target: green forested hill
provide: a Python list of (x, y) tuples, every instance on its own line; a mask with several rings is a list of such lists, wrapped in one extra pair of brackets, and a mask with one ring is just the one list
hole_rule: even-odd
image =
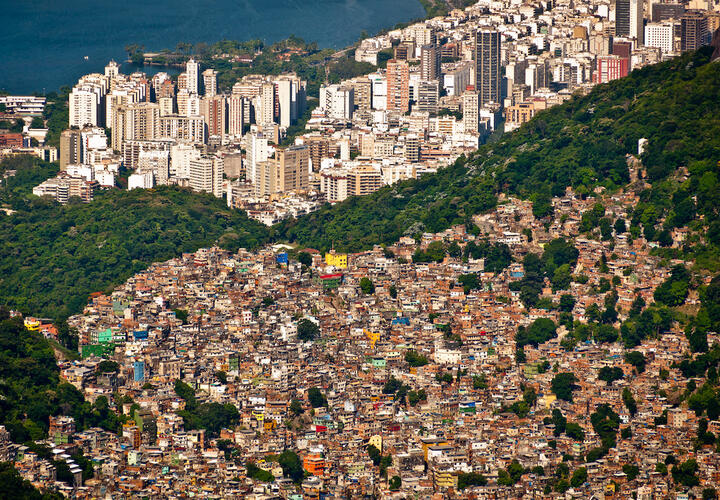
[(0, 304), (32, 314), (57, 317), (80, 311), (86, 303), (90, 293), (103, 290), (121, 283), (130, 276), (148, 267), (152, 262), (163, 261), (217, 242), (225, 248), (254, 247), (267, 241), (269, 232), (266, 227), (247, 218), (244, 212), (228, 209), (222, 200), (178, 188), (162, 187), (154, 190), (112, 191), (100, 194), (92, 204), (72, 203), (66, 206), (34, 198), (12, 198), (10, 205), (18, 211), (11, 215), (0, 214)]
[[(356, 251), (377, 244), (390, 244), (403, 234), (415, 234), (423, 230), (437, 231), (467, 220), (468, 216), (493, 207), (498, 194), (504, 192), (536, 200), (536, 215), (541, 216), (549, 209), (549, 197), (563, 193), (566, 186), (573, 186), (579, 194), (589, 194), (597, 186), (615, 189), (628, 181), (625, 154), (637, 154), (638, 139), (645, 137), (650, 142), (642, 159), (654, 188), (644, 193), (635, 222), (652, 239), (662, 232), (661, 219), (666, 215), (669, 225), (685, 225), (701, 213), (709, 227), (701, 228), (713, 244), (709, 247), (698, 240), (691, 251), (700, 257), (717, 252), (716, 246), (720, 241), (716, 200), (720, 199), (717, 168), (720, 151), (720, 64), (709, 62), (712, 49), (708, 47), (667, 62), (633, 71), (629, 77), (596, 87), (587, 95), (540, 113), (527, 124), (495, 143), (484, 146), (468, 160), (462, 158), (450, 167), (420, 179), (402, 182), (363, 198), (353, 198), (296, 220), (286, 221), (275, 228), (276, 237), (325, 250), (334, 243), (337, 249)], [(680, 165), (690, 169), (690, 179), (683, 183), (672, 181), (670, 174)], [(681, 207), (679, 215), (672, 211)]]

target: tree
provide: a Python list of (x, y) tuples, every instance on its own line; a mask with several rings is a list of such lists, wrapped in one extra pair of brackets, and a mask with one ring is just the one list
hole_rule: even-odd
[(690, 282), (690, 273), (683, 265), (677, 265), (672, 268), (670, 277), (657, 287), (654, 293), (654, 297), (656, 302), (670, 306), (678, 306), (683, 304), (688, 294)]
[(633, 351), (626, 353), (624, 358), (625, 362), (631, 365), (636, 369), (638, 373), (644, 372), (646, 364), (646, 358), (641, 352), (637, 351)]
[(375, 446), (371, 444), (370, 443), (367, 447), (367, 451), (369, 456), (371, 460), (375, 466), (379, 466), (382, 456), (381, 451)]
[(516, 343), (517, 347), (523, 347), (526, 345), (532, 345), (536, 347), (540, 344), (545, 342), (557, 336), (557, 326), (550, 318), (537, 318), (527, 329), (521, 325), (518, 329), (516, 336)]
[(389, 484), (389, 488), (392, 492), (393, 491), (399, 490), (402, 484), (402, 480), (399, 476), (395, 475), (390, 479)]
[(569, 294), (564, 294), (560, 296), (559, 305), (559, 310), (566, 312), (571, 312), (574, 308), (576, 302), (573, 296)]
[(599, 380), (605, 381), (608, 386), (612, 384), (615, 380), (619, 380), (623, 378), (623, 371), (618, 367), (610, 367), (604, 366), (599, 370), (598, 377)]
[(283, 475), (292, 479), (294, 483), (299, 483), (304, 476), (304, 471), (302, 463), (297, 453), (291, 450), (286, 450), (278, 456), (278, 462), (283, 470)]
[(674, 482), (687, 487), (694, 487), (699, 485), (699, 479), (696, 475), (699, 467), (695, 459), (690, 459), (680, 464), (676, 464), (672, 467), (671, 472)]
[(566, 426), (565, 431), (566, 435), (571, 438), (577, 441), (583, 441), (585, 438), (585, 433), (581, 426), (577, 423), (573, 422), (569, 422)]
[(306, 341), (311, 341), (315, 339), (319, 334), (319, 329), (317, 325), (312, 321), (308, 319), (303, 319), (298, 322), (297, 329), (297, 335), (299, 340)]
[(481, 474), (473, 472), (469, 473), (464, 473), (462, 472), (458, 474), (458, 490), (461, 491), (468, 487), (477, 486), (485, 486), (487, 483), (487, 479)]
[(427, 400), (427, 395), (425, 389), (421, 389), (418, 391), (409, 391), (408, 396), (408, 400), (411, 406), (416, 406), (419, 402)]
[(573, 472), (570, 483), (572, 487), (577, 488), (583, 485), (587, 481), (588, 475), (586, 467), (580, 467)]
[(365, 295), (373, 294), (375, 291), (375, 287), (372, 281), (367, 277), (362, 277), (359, 284), (362, 291)]
[(307, 267), (311, 267), (312, 265), (313, 260), (311, 255), (307, 252), (299, 252), (298, 255), (298, 261), (303, 265)]
[(639, 474), (639, 468), (637, 465), (631, 464), (624, 464), (622, 468), (623, 472), (626, 474), (627, 478), (628, 481), (632, 481), (636, 479)]
[(308, 399), (312, 407), (315, 408), (323, 407), (327, 406), (327, 400), (323, 393), (316, 387), (313, 387), (308, 390)]
[(397, 297), (397, 289), (395, 285), (391, 285), (389, 288), (389, 294), (391, 298), (396, 299)]
[(574, 383), (578, 381), (573, 373), (565, 372), (557, 374), (552, 380), (551, 385), (551, 391), (560, 399), (572, 402), (572, 393), (576, 386)]
[(631, 392), (629, 388), (625, 387), (622, 393), (622, 398), (623, 402), (631, 416), (634, 416), (637, 412), (637, 405)]
[(463, 285), (464, 293), (468, 293), (470, 290), (477, 289), (481, 287), (481, 281), (476, 273), (472, 273), (468, 274), (464, 274), (458, 277), (458, 282)]
[(428, 359), (424, 356), (418, 353), (414, 350), (408, 350), (405, 354), (405, 360), (409, 365), (411, 367), (419, 367), (427, 365), (429, 363)]
[(289, 411), (296, 417), (302, 414), (303, 410), (303, 409), (302, 405), (300, 401), (296, 399), (293, 399), (289, 407)]
[(116, 362), (108, 360), (103, 360), (97, 365), (96, 370), (99, 373), (119, 372), (119, 366)]

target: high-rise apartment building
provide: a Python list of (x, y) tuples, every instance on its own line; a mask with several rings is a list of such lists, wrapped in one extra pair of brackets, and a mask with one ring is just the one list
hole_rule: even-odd
[(423, 45), (421, 48), (421, 80), (438, 80), (441, 75), (441, 60), (439, 48), (435, 45)]
[(351, 120), (354, 109), (354, 89), (349, 86), (341, 86), (337, 84), (321, 86), (319, 98), (320, 98), (319, 107), (324, 112), (327, 117), (342, 120)]
[(246, 121), (245, 116), (245, 112), (247, 100), (243, 97), (234, 94), (227, 98), (227, 104), (228, 116), (227, 120), (228, 124), (228, 134), (231, 136), (241, 136), (243, 133), (243, 128)]
[(83, 85), (74, 87), (69, 97), (69, 125), (81, 128), (87, 125), (97, 126), (104, 124), (102, 120), (102, 110), (101, 106), (104, 96), (101, 89), (97, 86)]
[(491, 102), (497, 103), (501, 103), (500, 43), (500, 32), (489, 29), (481, 29), (476, 33), (475, 46), (476, 78), (476, 88), (479, 94), (480, 108)]
[(268, 160), (270, 153), (270, 149), (268, 145), (268, 138), (264, 136), (262, 132), (253, 131), (250, 135), (246, 154), (247, 160), (246, 177), (252, 184), (257, 185), (259, 181), (258, 170), (258, 165)]
[(121, 151), (123, 141), (130, 140), (151, 140), (159, 137), (160, 131), (160, 123), (159, 106), (155, 103), (142, 102), (118, 107), (114, 115), (114, 119), (111, 136), (112, 142), (112, 148), (116, 151)]
[(615, 55), (610, 55), (608, 56), (598, 56), (596, 70), (593, 75), (593, 79), (595, 83), (604, 83), (627, 76), (629, 72), (629, 59)]
[(615, 25), (615, 32), (616, 36), (632, 38), (636, 40), (638, 44), (642, 44), (644, 35), (644, 0), (616, 0)]
[(185, 70), (186, 78), (186, 88), (190, 94), (198, 94), (199, 88), (199, 63), (192, 58), (186, 63), (186, 72)]
[(480, 101), (478, 92), (471, 90), (467, 90), (462, 96), (463, 125), (465, 133), (477, 133), (479, 125), (479, 117)]
[(372, 107), (372, 85), (370, 80), (366, 77), (358, 77), (349, 82), (353, 89), (354, 104), (357, 109), (361, 111), (369, 111)]
[(227, 129), (227, 109), (225, 96), (220, 95), (204, 96), (201, 102), (201, 112), (207, 126), (209, 136), (224, 136)]
[(439, 93), (439, 84), (438, 80), (432, 80), (428, 81), (420, 81), (418, 87), (417, 110), (421, 112), (427, 112), (431, 114), (436, 114), (438, 109)]
[(651, 14), (652, 22), (655, 23), (670, 19), (679, 20), (685, 12), (685, 7), (683, 4), (675, 3), (653, 3), (651, 9)]
[(60, 169), (65, 171), (68, 164), (75, 164), (82, 163), (82, 143), (80, 130), (74, 129), (69, 129), (62, 132), (60, 136)]
[(261, 196), (270, 196), (293, 191), (298, 192), (307, 191), (309, 187), (309, 147), (302, 145), (276, 150), (274, 158), (256, 164), (256, 179), (254, 183), (256, 195)]
[(310, 151), (308, 147), (303, 144), (298, 146), (293, 146), (283, 149), (277, 149), (275, 155), (275, 160), (279, 173), (281, 181), (280, 185), (281, 189), (280, 192), (297, 191), (307, 191), (309, 186), (309, 171)]
[(273, 83), (262, 83), (257, 103), (255, 118), (257, 124), (262, 125), (268, 125), (275, 122), (275, 87)]
[(203, 116), (189, 116), (169, 115), (169, 116), (159, 116), (159, 137), (162, 138), (172, 139), (202, 144), (206, 142), (206, 126)]
[(189, 184), (192, 190), (210, 193), (219, 198), (223, 196), (223, 175), (224, 169), (222, 159), (217, 157), (211, 158), (194, 158), (189, 161)]
[(217, 72), (213, 69), (207, 69), (202, 72), (204, 91), (204, 96), (215, 96), (217, 93)]
[(656, 47), (662, 50), (663, 54), (667, 54), (673, 52), (674, 48), (674, 23), (666, 21), (665, 22), (649, 23), (645, 26), (645, 45), (649, 47)]
[(412, 163), (416, 163), (420, 161), (420, 138), (416, 135), (407, 135), (405, 143), (405, 158), (408, 162)]
[(693, 12), (692, 11), (684, 14), (681, 18), (681, 52), (696, 50), (710, 42), (709, 38), (708, 21), (704, 14), (700, 12)]
[(409, 108), (409, 64), (405, 61), (390, 60), (387, 64), (387, 110), (403, 113), (407, 112)]

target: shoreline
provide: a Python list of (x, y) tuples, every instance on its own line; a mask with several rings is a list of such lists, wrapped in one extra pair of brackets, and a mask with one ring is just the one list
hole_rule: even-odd
[[(337, 48), (330, 46), (318, 46), (318, 51), (327, 50), (332, 50), (336, 52), (346, 51), (358, 45), (359, 41), (365, 38), (377, 36), (384, 34), (395, 29), (401, 29), (416, 23), (425, 21), (437, 16), (432, 16), (427, 6), (428, 2), (436, 6), (435, 2), (447, 5), (443, 0), (416, 0), (424, 12), (425, 15), (421, 17), (416, 17), (406, 21), (402, 21), (397, 23), (392, 26), (380, 28), (376, 33), (371, 34), (364, 32), (360, 33), (361, 38), (348, 45), (341, 46)], [(76, 82), (62, 83), (55, 88), (51, 87), (42, 87), (43, 91), (32, 91), (24, 90), (20, 92), (13, 92), (5, 88), (0, 86), (0, 94), (15, 95), (47, 96), (50, 94), (61, 94), (63, 87), (72, 87)], [(133, 62), (128, 55), (127, 60), (123, 57), (120, 64), (134, 64), (140, 72), (144, 66), (149, 66), (155, 68), (159, 68), (182, 69), (183, 65), (171, 65), (148, 63), (138, 64)], [(205, 40), (196, 43), (198, 44), (203, 43), (210, 45), (225, 41), (243, 43), (255, 40), (252, 38), (247, 39), (219, 39), (212, 42)], [(284, 37), (268, 44), (269, 45), (286, 42), (296, 35), (290, 33)], [(127, 39), (124, 43), (126, 47), (133, 44)], [(159, 53), (159, 50), (149, 50), (150, 53)], [(317, 43), (317, 41), (306, 41), (306, 43)], [(109, 61), (114, 59), (111, 55), (108, 60)], [(467, 8), (462, 6), (461, 10)], [(122, 51), (127, 55), (127, 51)], [(181, 41), (177, 43), (185, 43)]]

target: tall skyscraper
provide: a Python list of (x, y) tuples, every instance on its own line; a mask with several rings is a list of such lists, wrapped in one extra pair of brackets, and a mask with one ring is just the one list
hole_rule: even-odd
[(405, 61), (389, 60), (387, 64), (387, 110), (403, 113), (407, 112), (409, 108), (409, 64)]
[(644, 35), (644, 0), (616, 0), (616, 25), (615, 32), (616, 36), (632, 38), (636, 40), (638, 45), (643, 43)]
[(500, 35), (498, 31), (487, 29), (481, 29), (476, 33), (475, 48), (476, 76), (476, 87), (479, 94), (480, 108), (490, 102), (501, 103), (501, 97), (500, 48)]
[(423, 45), (421, 48), (421, 80), (439, 80), (441, 73), (441, 60), (439, 48), (435, 45)]
[(186, 64), (186, 87), (189, 93), (194, 94), (198, 94), (199, 80), (199, 64), (192, 57)]
[(217, 93), (217, 72), (213, 69), (206, 69), (202, 74), (203, 80), (204, 90), (205, 96), (215, 96)]

